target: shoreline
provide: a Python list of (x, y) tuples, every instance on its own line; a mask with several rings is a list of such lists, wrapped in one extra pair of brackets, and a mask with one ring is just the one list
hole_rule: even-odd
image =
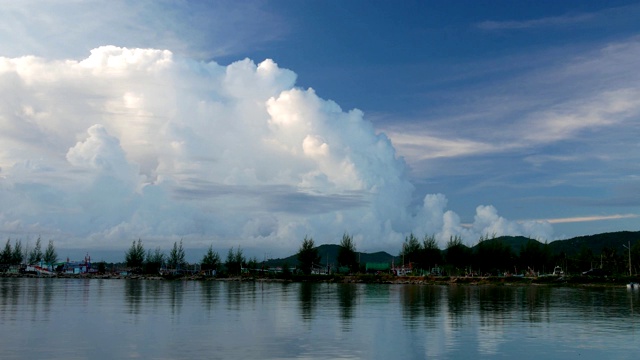
[(0, 278), (88, 279), (127, 280), (172, 281), (217, 281), (250, 282), (308, 283), (381, 284), (432, 285), (468, 285), (477, 286), (482, 285), (515, 286), (543, 285), (548, 286), (590, 286), (625, 287), (630, 282), (640, 282), (640, 276), (603, 277), (573, 276), (563, 276), (517, 277), (513, 276), (505, 277), (490, 276), (484, 277), (419, 276), (365, 275), (367, 274), (351, 275), (294, 275), (287, 278), (279, 277), (263, 277), (246, 275), (231, 277), (216, 277), (201, 275), (190, 275), (175, 277), (166, 277), (158, 275), (124, 275), (105, 273), (107, 274), (66, 274), (44, 275), (30, 274), (0, 273)]

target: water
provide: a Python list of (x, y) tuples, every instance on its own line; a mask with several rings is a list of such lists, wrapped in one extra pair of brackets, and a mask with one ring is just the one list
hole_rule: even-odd
[(640, 356), (640, 293), (620, 288), (560, 288), (540, 286), (446, 286), (224, 282), (19, 278), (1, 278), (0, 283), (0, 358), (5, 359), (121, 359), (127, 358), (162, 359), (418, 359), (426, 358), (447, 359), (636, 359)]

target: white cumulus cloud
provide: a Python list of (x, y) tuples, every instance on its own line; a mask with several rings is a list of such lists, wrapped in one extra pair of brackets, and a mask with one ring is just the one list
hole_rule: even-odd
[(204, 246), (212, 242), (219, 248), (239, 245), (247, 247), (269, 247), (290, 253), (305, 235), (313, 236), (318, 243), (336, 243), (345, 231), (352, 233), (362, 249), (394, 249), (408, 232), (433, 233), (444, 241), (453, 234), (468, 238), (485, 233), (537, 235), (551, 231), (548, 227), (524, 226), (500, 217), (492, 206), (479, 207), (472, 228), (461, 225), (459, 216), (448, 209), (445, 195), (427, 195), (417, 212), (410, 206), (414, 188), (406, 176), (407, 169), (385, 134), (378, 134), (360, 110), (343, 111), (337, 103), (320, 98), (313, 89), (295, 88), (296, 74), (268, 59), (258, 64), (246, 59), (225, 66), (178, 57), (168, 50), (134, 49), (107, 46), (96, 48), (83, 60), (50, 60), (36, 57), (0, 58), (0, 228), (0, 232), (16, 238), (37, 232), (67, 247), (123, 247), (140, 237), (151, 246), (167, 246), (174, 240), (184, 238), (188, 246)]

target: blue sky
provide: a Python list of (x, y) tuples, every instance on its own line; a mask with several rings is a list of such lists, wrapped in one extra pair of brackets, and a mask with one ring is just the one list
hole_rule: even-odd
[(239, 245), (258, 253), (267, 248), (276, 255), (289, 254), (307, 233), (319, 243), (336, 243), (345, 231), (353, 235), (360, 250), (395, 252), (408, 232), (437, 235), (442, 246), (450, 236), (461, 236), (471, 245), (483, 234), (523, 235), (549, 241), (573, 236), (621, 230), (637, 230), (640, 215), (639, 116), (640, 3), (632, 1), (301, 1), (215, 2), (147, 1), (61, 1), (6, 2), (2, 4), (0, 87), (4, 100), (0, 105), (0, 233), (15, 239), (51, 238), (63, 248), (120, 248), (139, 238), (166, 249), (181, 237), (192, 247), (213, 246), (222, 250)]

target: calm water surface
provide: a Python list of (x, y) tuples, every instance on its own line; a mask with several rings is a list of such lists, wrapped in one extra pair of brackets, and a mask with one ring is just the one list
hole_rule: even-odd
[(2, 278), (0, 282), (0, 359), (119, 359), (125, 358), (164, 359), (351, 359), (496, 359), (640, 359), (640, 293), (620, 288), (559, 288), (540, 286), (429, 286), (403, 285), (274, 283), (68, 279)]

